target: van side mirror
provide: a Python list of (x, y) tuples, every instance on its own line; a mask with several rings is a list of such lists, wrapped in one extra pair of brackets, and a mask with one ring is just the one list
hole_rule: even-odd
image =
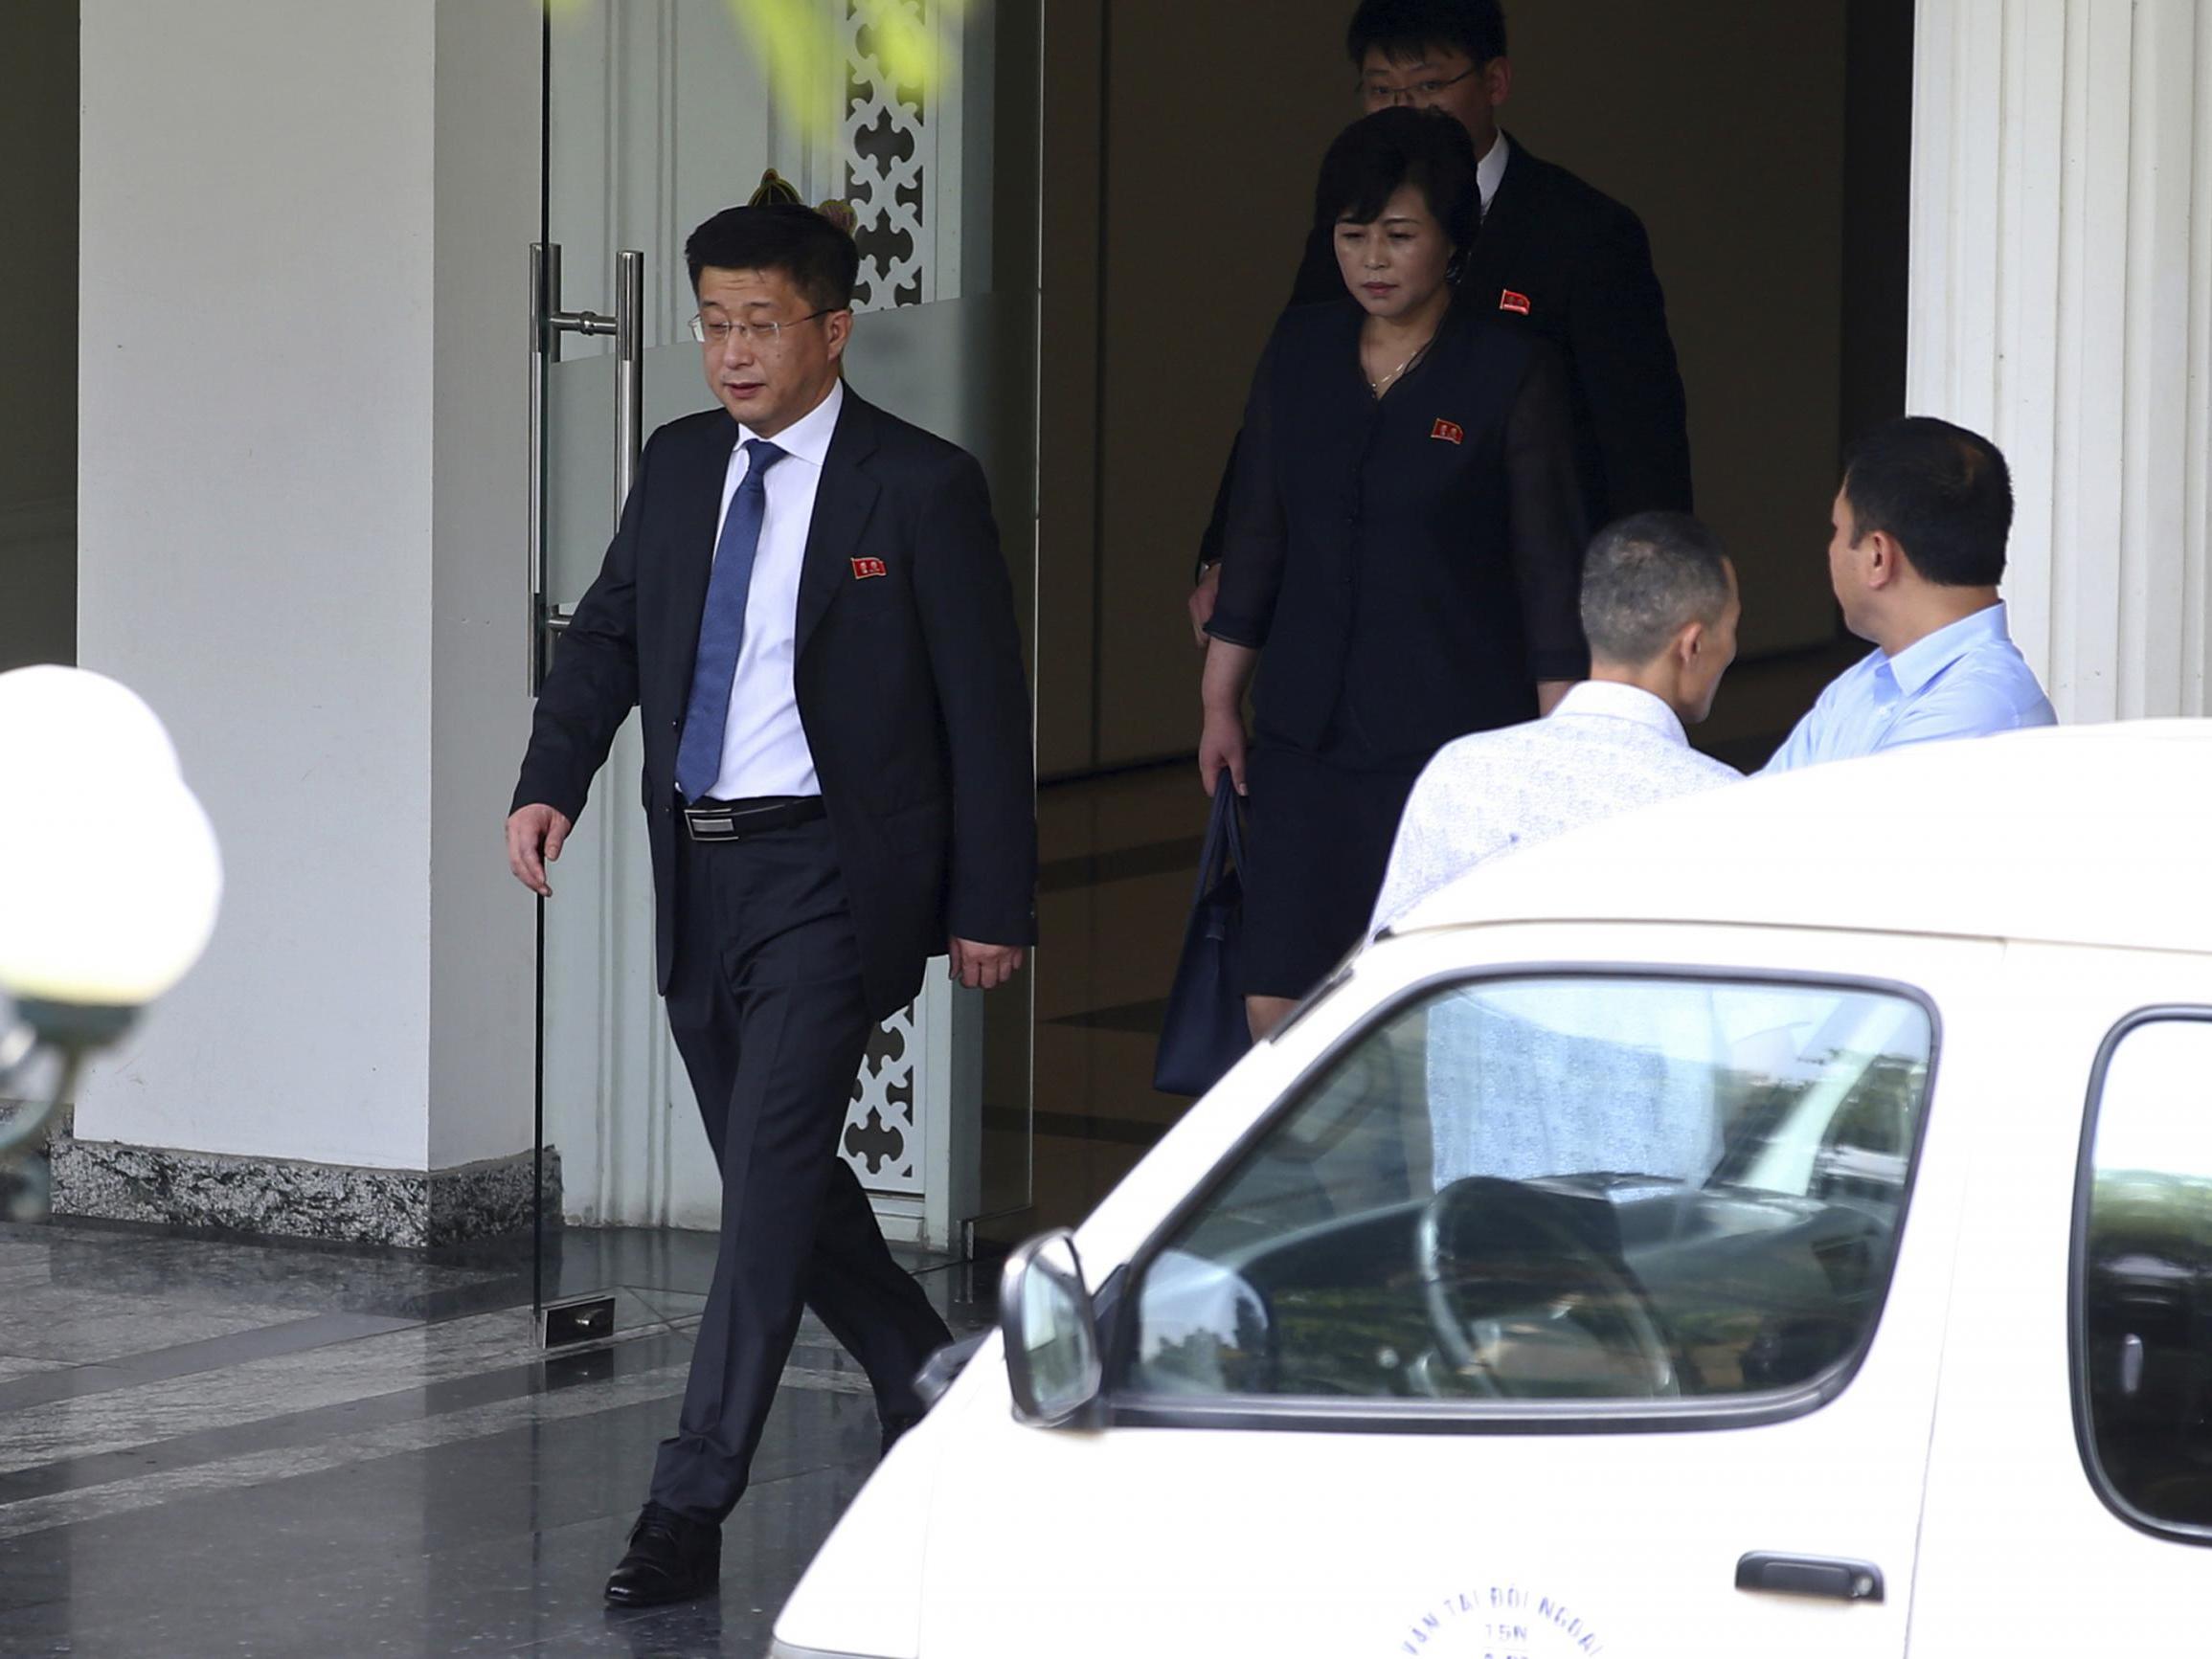
[(1103, 1377), (1095, 1316), (1072, 1233), (1062, 1228), (1026, 1243), (1008, 1258), (1002, 1276), (999, 1314), (1015, 1416), (1018, 1422), (1040, 1427), (1086, 1426), (1102, 1389)]

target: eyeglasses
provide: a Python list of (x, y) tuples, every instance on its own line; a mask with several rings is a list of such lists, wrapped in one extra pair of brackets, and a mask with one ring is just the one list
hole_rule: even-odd
[(708, 319), (702, 314), (693, 316), (688, 325), (692, 339), (704, 345), (723, 346), (734, 335), (741, 344), (755, 344), (765, 348), (773, 348), (779, 344), (782, 331), (827, 315), (839, 307), (827, 307), (787, 322), (773, 321), (741, 323), (725, 318)]
[(1376, 109), (1402, 104), (1424, 106), (1433, 102), (1451, 87), (1478, 73), (1484, 66), (1478, 64), (1449, 78), (1425, 80), (1409, 86), (1397, 87), (1372, 82), (1363, 82), (1359, 90), (1368, 106)]

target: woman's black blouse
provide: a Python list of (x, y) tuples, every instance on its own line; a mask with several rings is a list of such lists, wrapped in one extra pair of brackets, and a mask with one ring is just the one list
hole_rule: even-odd
[(1417, 767), (1453, 737), (1534, 717), (1537, 681), (1582, 679), (1589, 665), (1577, 610), (1585, 536), (1566, 370), (1545, 342), (1474, 315), (1450, 314), (1424, 358), (1378, 401), (1363, 377), (1357, 346), (1365, 311), (1350, 300), (1290, 310), (1277, 325), (1253, 384), (1230, 502), (1218, 601), (1208, 631), (1228, 642), (1262, 649), (1254, 704), (1259, 737), (1359, 768)]

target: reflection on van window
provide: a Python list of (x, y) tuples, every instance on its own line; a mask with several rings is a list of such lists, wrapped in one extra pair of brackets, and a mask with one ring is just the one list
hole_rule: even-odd
[(1231, 1171), (1147, 1269), (1138, 1294), (1139, 1337), (1124, 1386), (1138, 1394), (1498, 1400), (1672, 1400), (1741, 1395), (1798, 1386), (1849, 1360), (1870, 1337), (1888, 1277), (1926, 1093), (1931, 1034), (1926, 1011), (1904, 997), (1840, 987), (1635, 977), (1551, 976), (1457, 985), (1398, 1012), (1362, 1035)]
[(2150, 1524), (2212, 1538), (2212, 1020), (2168, 1019), (2135, 1027), (2113, 1048), (2097, 1110), (2080, 1292), (2082, 1381), (2086, 1384), (2092, 1468), (2121, 1507)]

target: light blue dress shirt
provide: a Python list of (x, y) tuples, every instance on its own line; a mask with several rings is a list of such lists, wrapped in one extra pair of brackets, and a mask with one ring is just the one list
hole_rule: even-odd
[(1878, 649), (1832, 683), (1764, 770), (1772, 773), (1813, 764), (1859, 757), (1908, 745), (1970, 737), (2056, 724), (2056, 715), (2035, 675), (2009, 637), (2005, 606), (1999, 602), (1936, 631), (1891, 658)]

